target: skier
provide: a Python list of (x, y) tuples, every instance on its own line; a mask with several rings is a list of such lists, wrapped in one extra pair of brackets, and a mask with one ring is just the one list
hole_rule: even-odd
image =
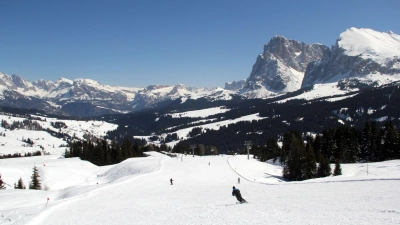
[(173, 185), (173, 179), (172, 178), (170, 179), (171, 185)]
[(246, 203), (248, 202), (244, 199), (242, 197), (239, 189), (236, 189), (234, 185), (233, 187), (232, 196), (236, 196), (237, 200), (241, 203)]
[(240, 176), (238, 179), (238, 184), (240, 184)]

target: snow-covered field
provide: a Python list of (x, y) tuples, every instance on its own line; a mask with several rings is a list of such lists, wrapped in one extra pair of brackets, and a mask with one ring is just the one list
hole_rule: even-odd
[[(12, 159), (1, 159), (0, 164), (0, 172), (4, 181), (12, 185), (22, 176), (26, 185), (32, 173), (33, 164), (38, 167), (42, 185), (48, 187), (48, 191), (28, 190), (16, 190), (9, 188), (0, 191), (0, 224), (8, 225), (13, 224), (173, 224), (332, 224), (400, 224), (400, 160), (363, 164), (342, 164), (343, 175), (299, 182), (285, 182), (280, 178), (282, 169), (279, 164), (263, 163), (251, 158), (247, 161), (247, 156), (231, 156), (225, 155), (200, 157), (184, 156), (173, 158), (152, 151), (149, 157), (129, 159), (117, 165), (102, 167), (98, 167), (76, 158), (60, 159), (55, 155)], [(236, 204), (236, 199), (230, 195), (233, 184), (240, 189), (248, 204)], [(174, 179), (174, 184), (170, 185), (169, 178)]]
[[(65, 152), (65, 147), (61, 147), (67, 145), (67, 141), (53, 136), (49, 133), (45, 131), (41, 131), (18, 129), (11, 130), (0, 127), (0, 139), (0, 155), (19, 153), (23, 154), (30, 152), (43, 151), (47, 153), (61, 155), (61, 153)], [(51, 131), (68, 134), (69, 136), (78, 138), (78, 139), (83, 140), (85, 134), (89, 134), (94, 137), (103, 138), (106, 134), (109, 131), (117, 129), (118, 125), (103, 121), (89, 120), (85, 121), (69, 120), (62, 120), (55, 118), (50, 118), (42, 116), (34, 115), (33, 116), (38, 119), (32, 119), (32, 121), (39, 123), (42, 128), (51, 130)], [(4, 115), (0, 115), (0, 121), (6, 121), (9, 125), (17, 121), (21, 122), (27, 118)], [(67, 127), (58, 128), (54, 128), (51, 123), (59, 122), (64, 123)], [(32, 145), (28, 145), (22, 140), (27, 140), (28, 138), (35, 143)]]

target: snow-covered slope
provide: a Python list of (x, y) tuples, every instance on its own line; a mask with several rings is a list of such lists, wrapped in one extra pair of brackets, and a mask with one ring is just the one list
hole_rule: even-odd
[[(175, 159), (159, 154), (151, 153), (149, 157), (130, 159), (113, 166), (98, 167), (75, 158), (63, 159), (47, 156), (0, 160), (0, 172), (4, 181), (12, 185), (21, 177), (25, 183), (29, 181), (34, 163), (38, 168), (43, 185), (48, 187), (48, 191), (6, 189), (0, 191), (0, 223), (5, 225), (26, 224), (34, 225), (85, 224), (307, 224), (400, 224), (398, 183), (400, 179), (400, 160), (363, 164), (342, 164), (343, 175), (297, 182), (286, 182), (282, 180), (280, 172), (283, 168), (278, 164), (260, 162), (250, 157), (249, 161), (246, 156), (230, 156), (226, 155), (197, 157), (179, 155)], [(243, 197), (249, 204), (236, 204), (236, 200), (231, 194), (232, 186), (239, 188)], [(168, 181), (174, 179), (173, 185)]]

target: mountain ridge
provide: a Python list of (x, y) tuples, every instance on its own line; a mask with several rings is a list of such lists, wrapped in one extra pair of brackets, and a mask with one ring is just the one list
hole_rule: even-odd
[[(392, 32), (380, 32), (365, 28), (350, 28), (339, 35), (335, 45), (330, 48), (321, 44), (309, 44), (277, 35), (264, 45), (263, 53), (259, 54), (248, 78), (244, 80), (225, 83), (225, 88), (189, 88), (182, 84), (172, 85), (150, 85), (146, 88), (124, 87), (104, 85), (95, 80), (82, 78), (71, 80), (61, 77), (56, 82), (41, 80), (31, 82), (15, 74), (11, 76), (0, 72), (0, 105), (15, 107), (27, 107), (45, 110), (55, 114), (79, 116), (94, 116), (112, 113), (125, 113), (154, 107), (163, 102), (179, 100), (183, 103), (189, 99), (205, 98), (207, 101), (230, 100), (236, 96), (247, 99), (276, 97), (310, 87), (321, 96), (328, 96), (335, 93), (346, 92), (375, 87), (400, 80), (400, 36)], [(329, 91), (317, 89), (328, 85), (333, 86)], [(76, 109), (82, 106), (86, 109)], [(301, 94), (296, 98), (302, 98)]]

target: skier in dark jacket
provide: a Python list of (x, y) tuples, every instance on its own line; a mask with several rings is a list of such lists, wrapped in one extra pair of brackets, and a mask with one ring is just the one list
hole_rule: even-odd
[(233, 187), (232, 196), (236, 196), (237, 200), (241, 203), (245, 203), (248, 202), (244, 199), (242, 197), (239, 189), (236, 189), (234, 185)]

